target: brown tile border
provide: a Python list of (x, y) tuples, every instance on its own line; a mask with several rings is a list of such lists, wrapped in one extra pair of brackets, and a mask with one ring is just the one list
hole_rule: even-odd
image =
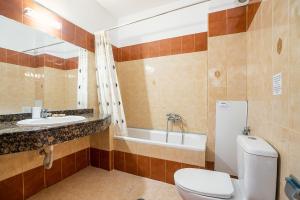
[(5, 180), (0, 182), (0, 199), (7, 200), (22, 200), (23, 198), (23, 176), (24, 175), (20, 174), (13, 177), (11, 177)]
[[(95, 38), (93, 34), (77, 26), (63, 18), (51, 11), (39, 5), (32, 0), (0, 0), (0, 14), (6, 17), (29, 26), (47, 33), (58, 38), (66, 41), (86, 49), (92, 52), (95, 52), (94, 41), (95, 43)], [(62, 29), (58, 30), (50, 28), (46, 25), (37, 22), (33, 19), (28, 17), (23, 14), (23, 10), (27, 7), (32, 8), (37, 12), (41, 12), (46, 14), (62, 24)]]
[(234, 8), (220, 11), (211, 13), (209, 13), (209, 21), (208, 23), (209, 27), (208, 29), (209, 37), (219, 36), (224, 35), (238, 33), (242, 32), (246, 32), (251, 24), (260, 4), (260, 0), (252, 0), (248, 5)]
[(23, 173), (24, 189), (24, 199), (26, 199), (32, 196), (42, 190), (45, 186), (45, 180), (44, 175), (45, 173), (44, 168), (45, 167), (41, 166), (30, 170)]
[(47, 54), (43, 54), (35, 56), (7, 49), (1, 48), (0, 49), (0, 62), (1, 62), (18, 65), (22, 66), (35, 68), (44, 67), (57, 68), (55, 69), (68, 70), (77, 69), (78, 67), (78, 57), (76, 57), (65, 59), (54, 56)]
[(118, 48), (113, 45), (113, 53), (115, 61), (120, 62), (136, 60), (148, 58), (152, 58), (157, 57), (173, 55), (179, 54), (196, 52), (201, 51), (207, 51), (207, 32), (199, 33), (172, 38), (165, 39), (156, 41), (129, 46)]
[(45, 169), (45, 183), (46, 187), (48, 187), (57, 183), (62, 180), (62, 164), (61, 159), (59, 159), (54, 161), (52, 166), (51, 169)]
[[(110, 171), (111, 170), (113, 169), (113, 161), (112, 163), (113, 157), (113, 153), (115, 152), (110, 151), (102, 150), (94, 148), (90, 148), (90, 158), (91, 166), (99, 168)], [(122, 169), (124, 169), (124, 164), (123, 167)], [(123, 156), (125, 155), (123, 154), (122, 154)]]
[[(51, 169), (47, 170), (42, 166), (40, 166), (22, 173), (4, 180), (0, 181), (0, 199), (11, 200), (21, 200), (26, 199), (40, 191), (44, 188), (52, 185), (57, 183), (70, 175), (74, 174), (76, 171), (76, 166), (81, 166), (80, 169), (77, 167), (77, 171), (86, 167), (90, 164), (88, 159), (89, 155), (89, 148), (75, 153), (71, 154), (60, 159), (55, 160)], [(82, 165), (83, 161), (86, 164)], [(65, 171), (70, 169), (70, 172)]]
[(171, 38), (145, 43), (122, 47), (120, 48), (113, 46), (113, 50), (114, 60), (118, 62), (122, 62), (142, 59), (173, 55), (202, 51), (206, 51), (208, 49), (207, 42), (207, 38), (210, 37), (239, 33), (247, 31), (258, 9), (260, 4), (260, 0), (251, 0), (248, 5), (234, 8), (211, 13), (209, 13), (208, 25), (209, 25), (208, 32), (209, 33), (205, 32)]
[[(155, 158), (134, 154), (117, 151), (112, 151), (114, 156), (113, 155), (114, 165), (114, 169), (143, 177), (149, 178), (167, 183), (174, 184), (174, 174), (178, 169), (187, 168), (201, 168), (201, 167), (184, 163), (183, 163)], [(206, 168), (204, 169), (210, 170), (214, 170), (214, 162), (206, 162)]]

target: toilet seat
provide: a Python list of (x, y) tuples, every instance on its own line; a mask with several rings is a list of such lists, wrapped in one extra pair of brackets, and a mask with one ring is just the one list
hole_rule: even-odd
[(234, 190), (232, 182), (229, 175), (225, 173), (200, 169), (185, 168), (187, 169), (182, 169), (177, 171), (174, 175), (175, 184), (185, 190), (189, 192), (204, 196), (210, 197), (214, 198), (229, 199), (233, 196)]

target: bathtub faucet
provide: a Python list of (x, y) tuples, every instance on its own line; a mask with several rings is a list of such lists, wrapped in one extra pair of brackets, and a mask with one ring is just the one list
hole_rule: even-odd
[(166, 115), (167, 119), (167, 127), (166, 134), (167, 132), (166, 137), (166, 143), (168, 143), (169, 135), (169, 121), (173, 123), (172, 124), (171, 131), (173, 131), (173, 125), (177, 123), (180, 123), (180, 126), (182, 134), (182, 138), (181, 142), (183, 145), (184, 141), (184, 136), (183, 125), (183, 121), (182, 117), (178, 114), (174, 113), (169, 113)]
[(173, 123), (177, 122), (181, 122), (182, 121), (182, 117), (178, 114), (174, 113), (169, 113), (165, 116), (167, 116), (167, 120), (170, 121), (174, 122)]

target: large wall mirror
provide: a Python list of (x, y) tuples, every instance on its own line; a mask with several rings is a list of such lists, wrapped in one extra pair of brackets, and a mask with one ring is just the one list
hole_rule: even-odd
[(85, 94), (82, 81), (86, 80), (84, 72), (81, 68), (87, 68), (87, 55), (86, 50), (69, 43), (56, 38), (45, 33), (14, 21), (4, 17), (0, 16), (0, 75), (0, 114), (22, 113), (31, 112), (31, 107), (38, 106), (52, 110), (61, 110), (82, 108), (86, 107), (85, 103), (79, 101), (85, 98), (80, 95)]

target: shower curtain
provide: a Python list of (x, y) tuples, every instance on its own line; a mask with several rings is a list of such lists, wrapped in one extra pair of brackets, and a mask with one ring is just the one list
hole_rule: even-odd
[(102, 32), (95, 35), (96, 45), (96, 70), (98, 99), (99, 105), (99, 109), (101, 114), (110, 114), (112, 119), (112, 123), (114, 126), (116, 135), (127, 135), (127, 128), (121, 96), (119, 86), (116, 70), (115, 64), (112, 51), (112, 47), (107, 36), (105, 32)]
[(77, 92), (77, 108), (80, 109), (86, 109), (88, 106), (88, 59), (87, 50), (81, 48), (79, 49), (78, 64), (78, 73)]

